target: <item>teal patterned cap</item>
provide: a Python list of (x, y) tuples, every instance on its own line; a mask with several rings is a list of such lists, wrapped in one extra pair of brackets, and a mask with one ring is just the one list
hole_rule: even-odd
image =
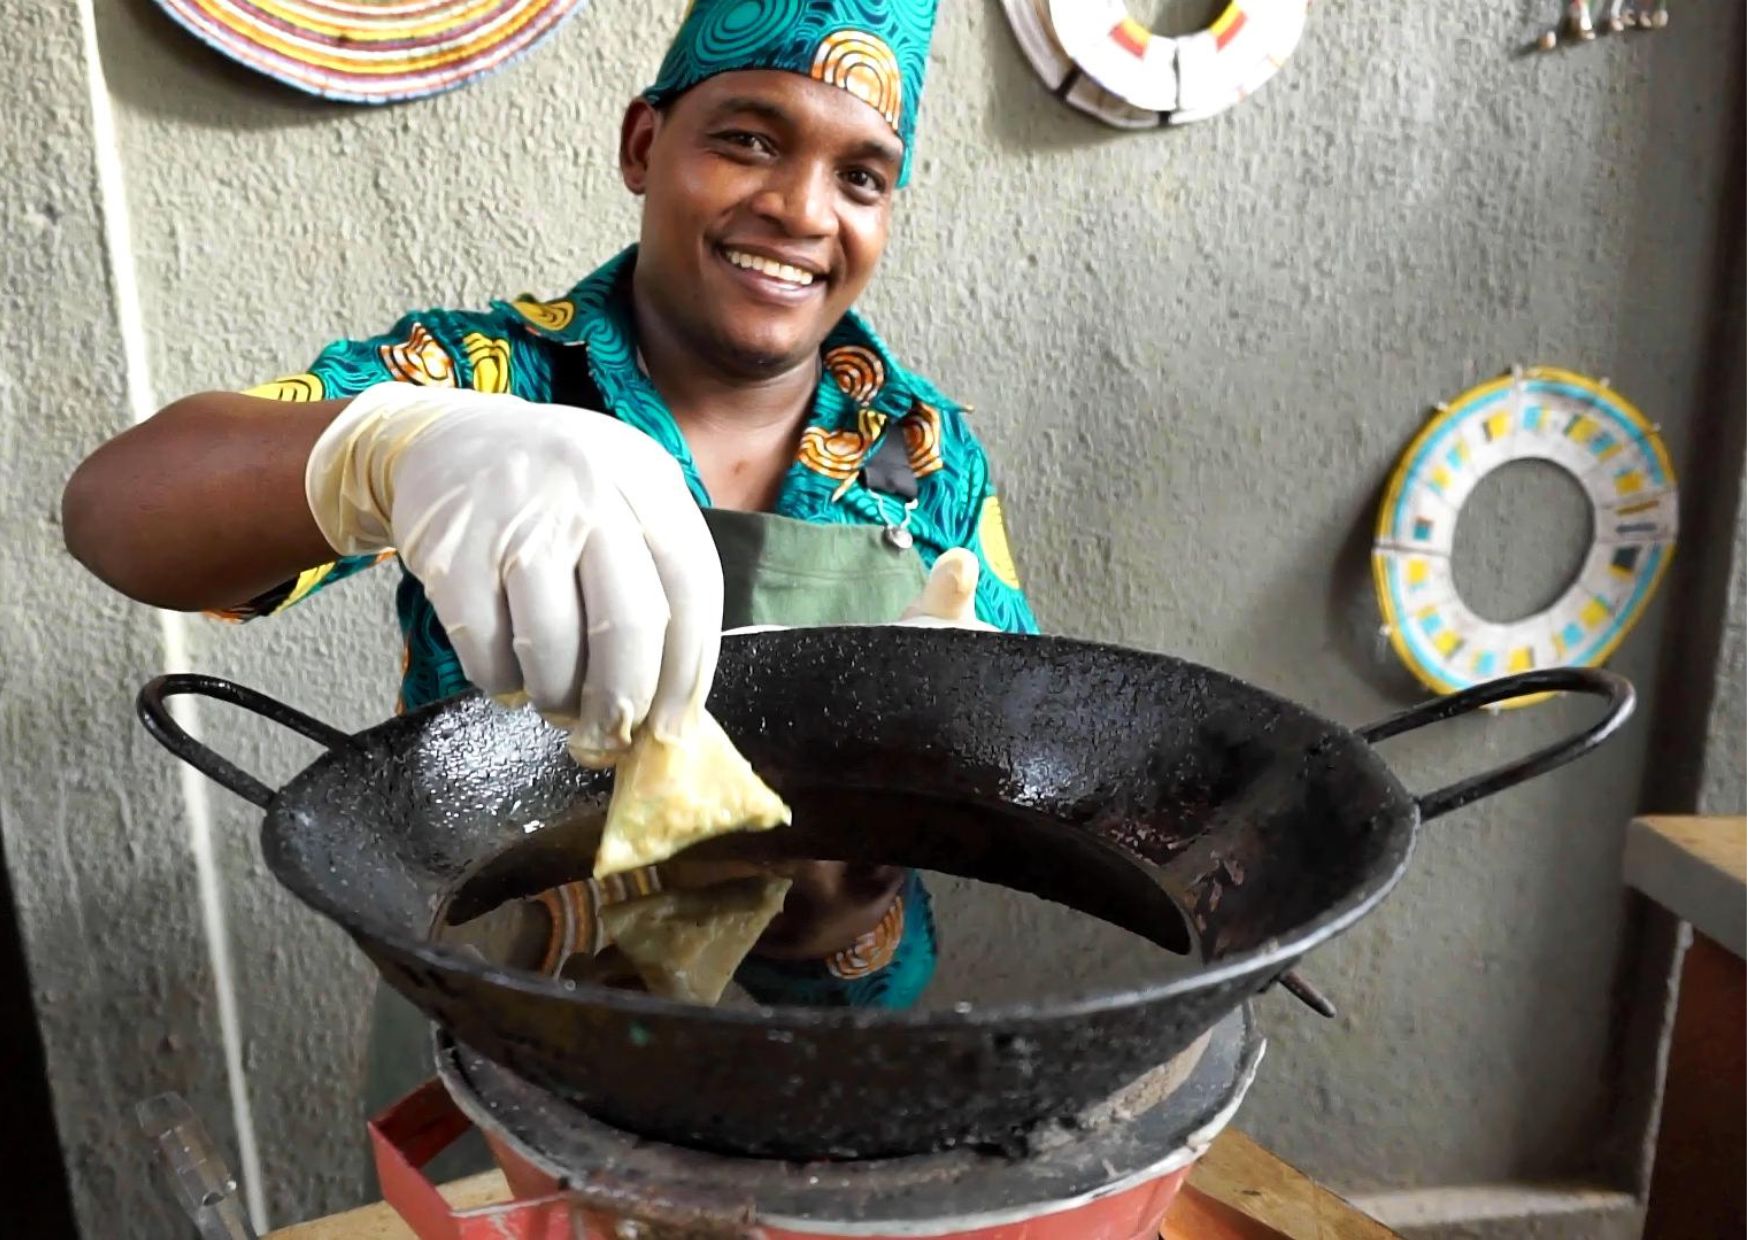
[(694, 0), (653, 84), (643, 96), (659, 106), (718, 73), (742, 70), (781, 70), (799, 73), (844, 88), (880, 112), (902, 140), (905, 152), (898, 185), (909, 181), (916, 115), (920, 102), (938, 0)]

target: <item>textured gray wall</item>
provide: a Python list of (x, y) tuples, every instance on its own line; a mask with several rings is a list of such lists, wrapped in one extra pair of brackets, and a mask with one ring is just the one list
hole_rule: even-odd
[(1739, 502), (1734, 524), (1727, 609), (1723, 622), (1714, 687), (1715, 694), (1708, 714), (1706, 754), (1698, 806), (1704, 813), (1743, 813), (1745, 782), (1748, 778), (1748, 765), (1745, 761), (1746, 738), (1744, 661), (1745, 633), (1745, 571), (1743, 511)]
[[(1299, 56), (1258, 98), (1215, 122), (1178, 132), (1117, 135), (1049, 99), (1024, 64), (995, 5), (946, 0), (916, 175), (869, 309), (901, 352), (968, 401), (1002, 467), (1017, 554), (1046, 628), (1188, 655), (1359, 723), (1415, 696), (1378, 637), (1364, 551), (1382, 479), (1430, 405), (1516, 361), (1548, 361), (1607, 375), (1662, 424), (1679, 471), (1687, 466), (1712, 278), (1740, 5), (1682, 5), (1668, 32), (1530, 60), (1510, 53), (1556, 5), (1318, 5)], [(76, 1188), (89, 1235), (166, 1236), (169, 1199), (124, 1126), (132, 1100), (166, 1085), (188, 1090), (220, 1138), (232, 1137), (175, 784), (127, 715), (129, 692), (162, 663), (152, 616), (105, 597), (56, 554), (55, 493), (78, 455), (124, 423), (113, 310), (102, 264), (74, 4), (6, 2), (14, 64), (6, 77), (4, 306), (17, 344), (0, 362), (6, 626), (0, 630), (6, 781), (0, 796)], [(596, 0), (549, 46), (504, 76), (416, 106), (374, 111), (317, 106), (216, 61), (138, 0), (96, 0), (100, 40), (115, 109), (157, 397), (299, 370), (330, 336), (379, 331), (407, 307), (562, 289), (630, 238), (636, 222), (611, 158), (620, 106), (651, 72), (680, 5)], [(1653, 699), (1610, 756), (1438, 822), (1389, 905), (1313, 963), (1343, 1012), (1332, 1025), (1265, 999), (1274, 1046), (1243, 1122), (1309, 1171), (1358, 1191), (1578, 1174), (1600, 1123), (1619, 921), (1618, 842), (1637, 789)], [(367, 974), (340, 936), (292, 904), (262, 869), (247, 808), (214, 800), (270, 1213), (277, 1222), (349, 1204), (358, 1189), (355, 1105)], [(397, 665), (386, 577), (344, 585), (283, 619), (241, 630), (193, 622), (192, 662), (360, 726), (389, 713)], [(1425, 788), (1509, 757), (1586, 714), (1561, 704), (1458, 724), (1390, 750), (1410, 786)], [(265, 778), (289, 775), (309, 750), (209, 712), (206, 725)], [(1671, 618), (1655, 605), (1615, 663), (1647, 688)], [(1484, 549), (1468, 561), (1478, 592), (1507, 598), (1517, 557)], [(1538, 503), (1533, 475), (1499, 488), (1503, 513)]]
[(92, 444), (116, 428), (124, 402), (122, 360), (104, 255), (79, 27), (71, 5), (1, 5), (9, 60), (0, 85), (7, 123), (0, 127), (1, 315), (10, 344), (0, 355), (0, 824), (26, 942), (65, 1153), (86, 1235), (172, 1236), (177, 1217), (132, 1118), (135, 1102), (162, 1089), (179, 1089), (221, 1129), (229, 1111), (192, 876), (185, 863), (185, 827), (174, 775), (127, 716), (130, 694), (161, 659), (156, 618), (106, 592), (61, 552), (58, 485)]

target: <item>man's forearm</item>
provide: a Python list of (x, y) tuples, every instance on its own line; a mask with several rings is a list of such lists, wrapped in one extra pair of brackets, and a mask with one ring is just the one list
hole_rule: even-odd
[(108, 585), (139, 601), (174, 610), (192, 611), (236, 606), (309, 568), (335, 558), (309, 510), (304, 493), (304, 468), (312, 446), (348, 400), (301, 404), (216, 392), (183, 398), (102, 446), (78, 467), (63, 493), (64, 536), (68, 550)]

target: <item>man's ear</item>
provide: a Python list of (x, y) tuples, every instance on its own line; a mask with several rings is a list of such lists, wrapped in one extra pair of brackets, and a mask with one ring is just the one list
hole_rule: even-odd
[(649, 171), (649, 161), (651, 148), (662, 119), (659, 111), (646, 100), (640, 97), (632, 100), (626, 110), (622, 123), (619, 157), (623, 183), (632, 194), (641, 196), (646, 190)]

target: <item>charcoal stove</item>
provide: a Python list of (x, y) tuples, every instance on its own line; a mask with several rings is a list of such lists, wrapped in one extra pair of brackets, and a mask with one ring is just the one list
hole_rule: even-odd
[[(727, 1156), (650, 1140), (609, 1125), (435, 1030), (437, 1077), (372, 1122), (371, 1132), (383, 1195), (422, 1240), (824, 1240), (1140, 1240), (1155, 1236), (1191, 1167), (1235, 1114), (1256, 1072), (1265, 1044), (1245, 1003), (1174, 1058), (1073, 1120), (1036, 1130), (1022, 1149), (963, 1148), (904, 1158), (805, 1163)], [(514, 1195), (508, 1204), (453, 1211), (418, 1169), (470, 1126), (480, 1129)], [(756, 1086), (749, 1086), (749, 1106), (759, 1105)]]

